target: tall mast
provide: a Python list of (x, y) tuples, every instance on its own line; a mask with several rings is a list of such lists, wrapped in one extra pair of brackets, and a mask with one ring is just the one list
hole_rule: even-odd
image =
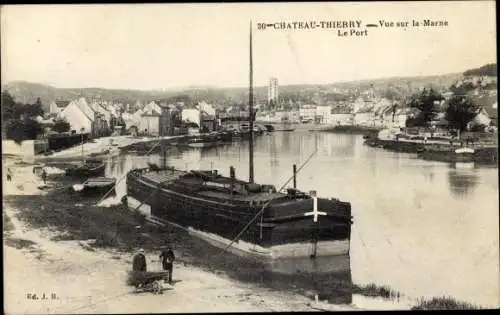
[(253, 67), (252, 44), (252, 23), (250, 20), (250, 49), (249, 54), (250, 58), (249, 65), (249, 74), (250, 72), (249, 79), (250, 83), (249, 88), (249, 127), (250, 131), (249, 138), (249, 182), (252, 183), (254, 182), (254, 176), (253, 153)]

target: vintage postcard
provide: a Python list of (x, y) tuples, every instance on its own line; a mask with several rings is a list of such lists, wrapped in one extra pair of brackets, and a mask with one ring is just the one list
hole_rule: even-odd
[(1, 7), (2, 161), (4, 311), (8, 314), (184, 313), (225, 312), (478, 309), (500, 307), (496, 29), (496, 7), (493, 1), (386, 2), (51, 5), (5, 5)]

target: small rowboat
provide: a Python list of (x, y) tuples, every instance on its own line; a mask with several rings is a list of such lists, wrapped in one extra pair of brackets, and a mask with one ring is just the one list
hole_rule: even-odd
[(465, 147), (461, 148), (459, 148), (455, 150), (455, 153), (458, 154), (474, 154), (475, 152), (475, 150), (471, 148)]
[(116, 194), (115, 188), (116, 182), (116, 178), (99, 177), (91, 178), (87, 180), (82, 184), (76, 184), (72, 186), (74, 190), (83, 194), (87, 196), (92, 195), (97, 195), (104, 194), (108, 193), (108, 191), (112, 190), (110, 194)]
[(206, 135), (201, 135), (197, 137), (192, 138), (188, 140), (188, 145), (189, 147), (198, 148), (202, 148), (211, 147), (216, 145), (218, 136), (215, 134), (204, 134)]

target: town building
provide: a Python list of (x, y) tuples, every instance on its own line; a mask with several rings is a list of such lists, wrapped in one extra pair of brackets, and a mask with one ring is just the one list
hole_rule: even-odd
[(213, 106), (205, 102), (201, 102), (193, 109), (183, 109), (181, 113), (181, 118), (183, 123), (188, 124), (196, 124), (202, 132), (208, 132), (216, 130), (218, 127), (218, 120), (219, 118), (217, 112)]
[(374, 126), (375, 124), (374, 119), (375, 117), (373, 111), (373, 105), (371, 104), (358, 109), (354, 114), (353, 123), (357, 126)]
[(156, 136), (160, 134), (160, 118), (162, 114), (162, 109), (157, 102), (152, 101), (146, 105), (141, 111), (139, 115), (138, 128), (139, 132), (146, 135)]
[(489, 120), (489, 125), (494, 126), (498, 126), (497, 117), (498, 119), (497, 98), (496, 93), (491, 95), (482, 94), (478, 96), (471, 97), (471, 101), (475, 104), (479, 106), (478, 116), (476, 116), (476, 122), (486, 123), (487, 120)]
[(315, 122), (319, 124), (324, 124), (328, 123), (330, 115), (331, 115), (331, 106), (319, 105), (315, 107), (317, 108), (316, 109)]
[(60, 113), (58, 117), (63, 118), (70, 124), (71, 130), (77, 133), (88, 133), (92, 134), (97, 131), (93, 130), (95, 126), (94, 122), (96, 119), (96, 114), (86, 101), (85, 98), (81, 98), (71, 101)]
[(176, 135), (180, 133), (180, 129), (182, 126), (181, 112), (176, 106), (172, 105), (168, 105), (166, 106), (162, 106), (163, 110), (159, 122), (160, 136), (171, 136)]
[(276, 105), (275, 106), (279, 105), (279, 92), (278, 79), (276, 78), (272, 78), (269, 80), (268, 89), (268, 102), (274, 101), (272, 102)]
[(314, 122), (316, 118), (316, 105), (310, 104), (304, 104), (306, 105), (301, 105), (299, 109), (299, 114), (300, 120), (303, 124), (304, 123)]
[(57, 115), (62, 112), (63, 109), (68, 105), (69, 105), (70, 101), (64, 100), (55, 100), (57, 101), (53, 101), (49, 106), (49, 113)]
[(349, 125), (353, 125), (353, 120), (354, 116), (352, 113), (350, 108), (346, 107), (335, 107), (337, 108), (332, 108), (327, 123), (331, 125), (342, 125), (340, 126)]
[(396, 111), (396, 115), (395, 124), (392, 126), (402, 128), (406, 127), (406, 123), (408, 119), (411, 119), (417, 117), (420, 113), (421, 111), (416, 108), (401, 108)]

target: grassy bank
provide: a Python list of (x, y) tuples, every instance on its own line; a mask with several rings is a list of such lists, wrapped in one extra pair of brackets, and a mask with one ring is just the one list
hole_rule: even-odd
[[(85, 243), (91, 247), (98, 248), (110, 248), (125, 252), (131, 252), (140, 247), (153, 254), (160, 246), (172, 245), (180, 264), (191, 265), (216, 274), (224, 273), (239, 280), (265, 285), (278, 290), (283, 289), (303, 294), (308, 290), (317, 290), (321, 299), (337, 304), (351, 304), (352, 294), (389, 299), (399, 299), (400, 293), (388, 287), (371, 284), (363, 286), (352, 284), (350, 270), (341, 272), (322, 284), (321, 288), (317, 288), (312, 275), (303, 274), (281, 275), (272, 275), (264, 271), (261, 264), (233, 255), (221, 255), (220, 249), (209, 246), (202, 240), (192, 237), (184, 231), (171, 226), (159, 227), (147, 223), (144, 216), (139, 213), (134, 213), (121, 204), (109, 207), (92, 206), (92, 201), (78, 200), (70, 194), (63, 194), (59, 192), (41, 196), (36, 195), (22, 196), (5, 196), (4, 202), (15, 209), (14, 215), (29, 227), (40, 229), (49, 229), (57, 233), (52, 241), (69, 240), (93, 241)], [(450, 299), (437, 298), (430, 300), (419, 300), (415, 307), (417, 309), (441, 309), (445, 307), (449, 309), (474, 309), (478, 307)], [(13, 239), (7, 245), (14, 247), (30, 248), (33, 244)], [(310, 284), (303, 281), (297, 282), (298, 277), (312, 280)], [(290, 289), (290, 283), (298, 286), (295, 291)], [(9, 221), (4, 214), (4, 222)], [(4, 229), (10, 224), (4, 224)]]
[(416, 306), (412, 307), (412, 310), (477, 310), (482, 308), (470, 303), (458, 301), (452, 297), (435, 297), (430, 299), (422, 299), (424, 298), (419, 299)]
[(23, 209), (16, 214), (18, 218), (32, 228), (48, 228), (55, 231), (59, 234), (55, 240), (84, 240), (91, 239), (95, 240), (94, 246), (104, 248), (111, 247), (126, 251), (129, 251), (139, 246), (146, 246), (144, 231), (136, 228), (142, 221), (142, 216), (134, 215), (122, 205), (114, 206), (109, 208), (92, 206), (88, 204), (70, 202), (67, 193), (45, 197), (36, 195), (19, 198), (15, 196), (6, 196), (5, 200), (15, 205), (16, 209)]
[[(481, 309), (481, 307), (468, 302), (459, 301), (452, 297), (442, 297), (424, 298), (422, 297), (417, 299), (411, 310), (476, 310)], [(364, 286), (357, 285), (353, 285), (353, 294), (357, 294), (370, 297), (381, 297), (385, 299), (398, 300), (405, 295), (387, 286), (380, 286), (372, 283)]]
[(4, 212), (3, 213), (3, 231), (4, 235), (7, 234), (13, 230), (14, 230), (14, 226), (11, 221), (8, 215)]
[(353, 286), (353, 294), (358, 294), (370, 297), (380, 297), (388, 299), (398, 298), (402, 295), (401, 294), (400, 292), (394, 290), (387, 286), (379, 286), (373, 283), (364, 286), (356, 285)]

